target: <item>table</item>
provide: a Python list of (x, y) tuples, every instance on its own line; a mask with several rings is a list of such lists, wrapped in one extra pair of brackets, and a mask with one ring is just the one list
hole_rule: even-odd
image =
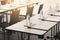
[[(18, 32), (21, 32), (29, 34), (40, 35), (45, 35), (45, 33), (46, 33), (53, 27), (58, 23), (56, 22), (43, 21), (39, 20), (38, 18), (39, 17), (35, 16), (30, 18), (32, 19), (31, 20), (32, 24), (34, 24), (34, 25), (30, 27), (34, 27), (34, 28), (29, 28), (23, 25), (26, 25), (26, 20), (24, 20), (15, 24), (10, 26), (6, 28), (6, 30), (10, 30)], [(35, 17), (36, 17), (37, 17), (36, 19)], [(34, 29), (35, 27), (36, 29)], [(35, 20), (36, 20), (36, 21), (35, 22)], [(39, 25), (39, 23), (40, 23), (40, 24)], [(45, 24), (46, 24), (46, 25), (45, 26)], [(48, 26), (49, 26), (49, 27), (48, 28)], [(39, 29), (38, 30), (38, 28), (39, 28)], [(41, 31), (41, 29), (42, 29), (42, 30)], [(32, 30), (33, 30), (33, 31), (32, 32)]]
[(52, 16), (59, 16), (60, 18), (60, 12), (57, 12), (53, 14), (49, 14)]
[[(8, 18), (7, 13), (3, 13), (9, 11), (7, 10), (0, 9), (0, 14), (4, 14), (2, 15), (6, 14), (6, 22), (8, 22)], [(3, 20), (4, 22), (4, 17)]]
[(53, 11), (55, 12), (49, 13), (48, 14), (48, 15), (55, 16), (60, 16), (60, 10), (59, 9), (57, 10)]
[[(45, 17), (44, 18), (43, 22), (44, 21), (55, 22), (59, 22), (57, 23), (58, 27), (56, 27), (56, 28), (59, 33), (60, 29), (59, 31), (60, 26), (59, 28), (60, 24), (60, 17), (56, 16), (51, 16), (49, 15)], [(31, 18), (35, 20), (39, 19), (39, 20), (43, 19), (42, 17), (41, 19), (40, 13), (38, 16), (38, 14), (35, 16)], [(38, 27), (32, 27), (35, 28), (40, 28)], [(35, 17), (35, 18), (34, 19), (34, 17)], [(37, 22), (36, 21), (36, 23), (37, 23)], [(45, 25), (46, 25), (46, 24), (45, 23)]]
[[(32, 32), (30, 31), (35, 32), (31, 30), (33, 30), (34, 29), (30, 29), (24, 26), (25, 24), (26, 26), (25, 20), (20, 22), (19, 22), (6, 28), (6, 29), (11, 30), (22, 31), (20, 32), (24, 31), (22, 32), (29, 32), (27, 33)], [(31, 27), (36, 27), (37, 28), (38, 27), (39, 28), (39, 26), (40, 26), (40, 30), (41, 28), (42, 29), (46, 31), (50, 29), (52, 25), (53, 26), (57, 23), (56, 22), (52, 22), (42, 21), (41, 25), (40, 25), (35, 26), (37, 25), (35, 25)], [(45, 26), (45, 23), (49, 23), (47, 24)], [(37, 36), (38, 34), (38, 32), (36, 32)], [(50, 23), (51, 25), (49, 25)], [(44, 22), (44, 23), (43, 24), (43, 22)], [(43, 25), (44, 25), (44, 26), (43, 27)], [(49, 26), (49, 27), (48, 28), (48, 26)], [(45, 27), (46, 27), (46, 28), (45, 29)], [(36, 30), (36, 29), (35, 28), (35, 30)], [(36, 33), (34, 33), (34, 34), (35, 34)], [(40, 34), (40, 33), (39, 32), (39, 34)], [(39, 30), (38, 30), (38, 31), (39, 31)]]
[(60, 17), (56, 16), (47, 16), (47, 18), (45, 20), (57, 21), (60, 21)]
[(0, 9), (0, 13), (3, 12), (8, 11), (6, 10)]
[[(32, 23), (32, 28), (37, 28), (41, 30), (45, 30), (48, 31), (52, 26), (55, 25), (57, 22), (59, 22), (60, 20), (57, 19), (56, 22), (51, 22), (51, 21), (43, 21), (39, 19), (39, 15), (36, 15), (37, 16), (31, 17), (30, 21)], [(54, 18), (52, 21), (54, 21), (55, 17), (53, 17)], [(47, 20), (49, 17), (46, 19)], [(51, 17), (52, 18), (52, 17)], [(60, 17), (59, 18), (60, 18)], [(36, 21), (35, 21), (36, 20)]]

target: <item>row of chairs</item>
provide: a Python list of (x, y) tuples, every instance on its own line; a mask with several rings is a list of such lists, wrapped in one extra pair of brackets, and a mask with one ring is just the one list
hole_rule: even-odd
[[(4, 15), (2, 15), (0, 16), (0, 25), (1, 25), (0, 27), (4, 28), (7, 27), (8, 25), (11, 25), (16, 23), (19, 22), (19, 12), (21, 11), (17, 9), (11, 10), (12, 11), (12, 14), (10, 15), (10, 23), (7, 23), (7, 22), (1, 22), (4, 17)], [(24, 16), (25, 17), (24, 19), (26, 19), (27, 16), (27, 14), (30, 14), (30, 18), (33, 14), (32, 14), (34, 9), (34, 6), (31, 7), (27, 7), (27, 12), (26, 12), (26, 15), (24, 15), (22, 17)], [(43, 7), (43, 4), (40, 5), (39, 9), (38, 9), (38, 14)], [(21, 15), (20, 16), (21, 16)]]

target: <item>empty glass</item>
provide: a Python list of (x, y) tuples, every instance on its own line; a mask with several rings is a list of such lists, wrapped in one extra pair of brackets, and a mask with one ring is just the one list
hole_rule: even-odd
[(26, 20), (26, 26), (31, 27), (31, 23), (32, 24), (30, 19), (30, 15), (28, 13)]
[(40, 19), (45, 19), (46, 14), (42, 12), (44, 11), (41, 10), (40, 15), (39, 13)]

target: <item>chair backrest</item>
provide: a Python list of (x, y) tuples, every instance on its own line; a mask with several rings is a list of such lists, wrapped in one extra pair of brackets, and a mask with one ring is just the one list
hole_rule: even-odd
[(39, 14), (43, 7), (43, 5), (42, 3), (39, 7), (38, 14)]
[(34, 5), (33, 15), (34, 13), (34, 15), (39, 14), (43, 7), (43, 4), (38, 3), (37, 5)]
[(32, 14), (33, 11), (34, 7), (34, 6), (30, 7), (27, 7), (27, 11), (25, 19), (27, 16), (27, 14), (29, 14), (31, 18)]
[(2, 18), (5, 16), (1, 15), (0, 15), (0, 23), (2, 23)]
[(5, 5), (7, 2), (7, 0), (3, 0), (2, 2), (1, 0), (1, 5)]
[(20, 10), (16, 9), (11, 11), (13, 12), (12, 13), (10, 17), (10, 25), (17, 23), (19, 20), (19, 14)]

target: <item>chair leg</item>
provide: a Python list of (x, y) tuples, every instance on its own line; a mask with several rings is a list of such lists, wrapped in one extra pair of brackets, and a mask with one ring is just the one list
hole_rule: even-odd
[(8, 29), (7, 33), (8, 37), (8, 40), (10, 40), (10, 36), (12, 35), (12, 31), (9, 31)]
[(19, 40), (19, 33), (17, 31), (18, 40)]
[(9, 40), (10, 36), (9, 37), (9, 33), (7, 33), (8, 37), (8, 40)]
[(5, 29), (3, 29), (4, 39), (5, 40)]
[(30, 40), (30, 34), (28, 34), (28, 39), (26, 40)]
[(60, 40), (60, 38), (58, 39)]
[(21, 33), (21, 40), (24, 40), (23, 35), (23, 33)]

